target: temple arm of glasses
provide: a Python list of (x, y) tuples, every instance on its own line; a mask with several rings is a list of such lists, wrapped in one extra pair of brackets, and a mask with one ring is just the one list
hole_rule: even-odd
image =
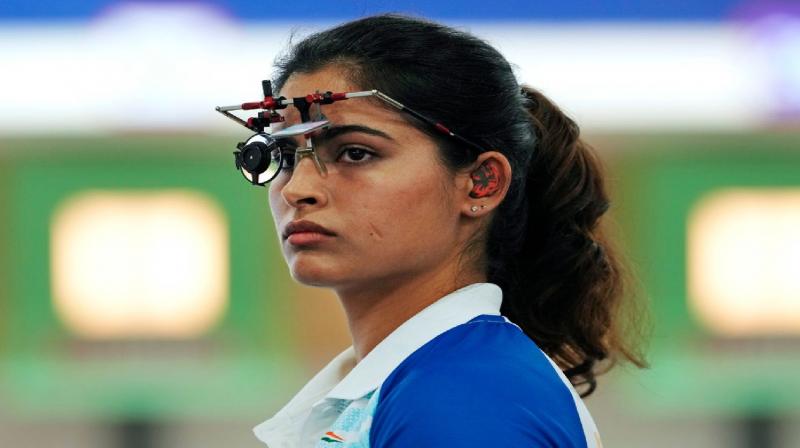
[(485, 152), (485, 149), (479, 145), (453, 132), (441, 123), (426, 116), (408, 107), (377, 90), (371, 90), (371, 94), (383, 101), (400, 110), (406, 112), (436, 129), (441, 134), (454, 138), (467, 145), (475, 149), (479, 152)]

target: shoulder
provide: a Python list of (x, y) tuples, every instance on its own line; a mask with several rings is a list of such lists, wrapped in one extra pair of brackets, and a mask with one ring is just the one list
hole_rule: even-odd
[(375, 447), (410, 446), (535, 446), (582, 447), (586, 445), (574, 397), (542, 351), (515, 325), (507, 322), (500, 316), (484, 315), (449, 330), (430, 341), (402, 362), (381, 386), (370, 439)]

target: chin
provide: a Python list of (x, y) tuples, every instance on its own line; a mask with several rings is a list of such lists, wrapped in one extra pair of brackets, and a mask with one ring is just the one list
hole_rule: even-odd
[(329, 287), (337, 284), (335, 274), (330, 268), (325, 266), (321, 263), (316, 263), (310, 260), (298, 260), (295, 258), (294, 262), (290, 264), (290, 273), (293, 279), (299, 283), (309, 286), (322, 287)]

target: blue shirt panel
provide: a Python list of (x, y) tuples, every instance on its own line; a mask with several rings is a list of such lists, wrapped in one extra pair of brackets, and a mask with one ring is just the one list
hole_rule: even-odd
[(506, 322), (502, 316), (481, 315), (434, 338), (405, 359), (387, 378), (381, 386), (379, 400), (373, 418), (369, 439), (371, 448), (444, 447), (534, 447), (585, 448), (587, 444), (574, 399), (569, 389), (534, 342), (516, 326)]

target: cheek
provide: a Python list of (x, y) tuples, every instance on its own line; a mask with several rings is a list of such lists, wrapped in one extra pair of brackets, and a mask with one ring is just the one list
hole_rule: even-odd
[(452, 212), (446, 207), (447, 201), (438, 178), (430, 173), (418, 173), (404, 180), (387, 184), (385, 180), (377, 186), (360, 189), (365, 195), (365, 200), (356, 204), (359, 208), (356, 214), (366, 240), (373, 243), (381, 242), (384, 249), (389, 249), (386, 245), (393, 246), (397, 245), (399, 249), (422, 246), (435, 242), (438, 238), (436, 233), (450, 231)]
[(280, 188), (276, 183), (270, 183), (268, 189), (268, 200), (272, 217), (275, 222), (276, 226), (280, 223), (280, 218), (282, 215), (284, 208), (285, 203), (281, 197)]

